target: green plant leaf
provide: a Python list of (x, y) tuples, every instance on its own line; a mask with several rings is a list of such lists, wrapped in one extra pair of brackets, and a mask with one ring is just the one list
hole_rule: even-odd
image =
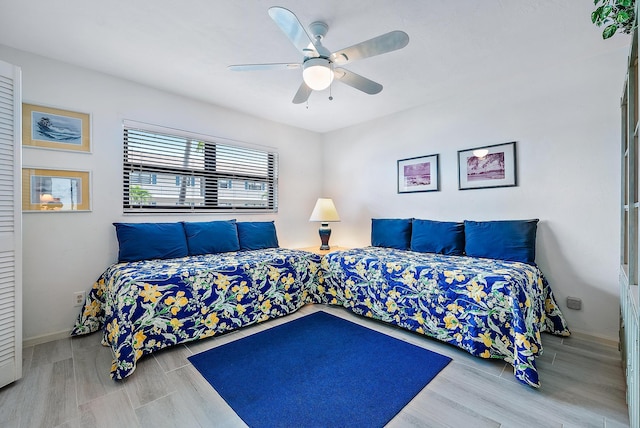
[(633, 0), (617, 0), (617, 4), (622, 6), (625, 7), (631, 7), (633, 3)]
[(592, 13), (592, 22), (595, 24), (600, 25), (603, 18), (602, 16), (602, 12), (603, 6), (601, 6), (595, 9)]
[(606, 26), (605, 29), (603, 31), (602, 35), (603, 39), (607, 39), (613, 36), (617, 30), (619, 25), (613, 24)]
[(598, 19), (599, 16), (598, 15), (596, 11), (593, 11), (591, 15), (591, 19), (593, 24), (595, 24)]
[(604, 7), (603, 8), (600, 14), (603, 19), (610, 15), (613, 9), (613, 7), (609, 5)]
[(624, 23), (628, 21), (629, 20), (631, 16), (627, 11), (623, 10), (622, 10), (620, 11), (619, 11), (616, 17), (616, 21), (620, 23)]

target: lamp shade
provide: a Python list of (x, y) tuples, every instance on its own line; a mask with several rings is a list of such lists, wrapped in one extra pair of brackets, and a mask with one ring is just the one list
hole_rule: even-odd
[(309, 221), (324, 222), (322, 223), (333, 222), (339, 222), (340, 219), (332, 199), (328, 198), (318, 198), (309, 220)]
[(330, 86), (334, 77), (334, 73), (328, 60), (321, 58), (310, 58), (303, 65), (303, 80), (308, 87), (314, 90), (323, 90)]

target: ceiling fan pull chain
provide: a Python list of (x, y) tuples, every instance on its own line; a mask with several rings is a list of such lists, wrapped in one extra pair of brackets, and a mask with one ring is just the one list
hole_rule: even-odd
[[(333, 100), (332, 93), (332, 86), (333, 78), (330, 83), (329, 88), (330, 94), (328, 99), (331, 101)], [(334, 68), (333, 63), (330, 63), (330, 68), (332, 73), (334, 72)]]

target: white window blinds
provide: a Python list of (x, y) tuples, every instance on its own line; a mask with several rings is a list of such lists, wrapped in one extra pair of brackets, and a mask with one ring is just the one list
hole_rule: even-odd
[(218, 142), (213, 139), (186, 135), (172, 135), (171, 131), (162, 132), (124, 124), (123, 207), (125, 212), (179, 212), (212, 211), (219, 212), (250, 211), (277, 212), (277, 189), (278, 157), (275, 151), (252, 148), (225, 142)]

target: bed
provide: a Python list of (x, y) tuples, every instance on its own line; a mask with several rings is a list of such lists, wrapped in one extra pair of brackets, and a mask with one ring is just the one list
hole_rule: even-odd
[(313, 300), (308, 291), (316, 287), (320, 256), (306, 252), (279, 248), (264, 249), (207, 254), (167, 259), (157, 259), (118, 263), (111, 266), (99, 277), (88, 294), (85, 304), (72, 331), (72, 335), (80, 335), (103, 330), (102, 344), (111, 347), (114, 358), (110, 373), (113, 379), (122, 379), (134, 373), (137, 362), (142, 356), (169, 346), (201, 339), (291, 313)]
[(322, 260), (318, 293), (323, 303), (344, 306), (357, 314), (379, 320), (450, 343), (478, 357), (502, 359), (512, 364), (516, 378), (527, 385), (539, 387), (539, 380), (534, 358), (542, 352), (541, 332), (545, 331), (562, 336), (569, 335), (569, 331), (548, 283), (535, 265), (522, 262), (418, 252), (390, 248), (368, 247), (327, 254)]

